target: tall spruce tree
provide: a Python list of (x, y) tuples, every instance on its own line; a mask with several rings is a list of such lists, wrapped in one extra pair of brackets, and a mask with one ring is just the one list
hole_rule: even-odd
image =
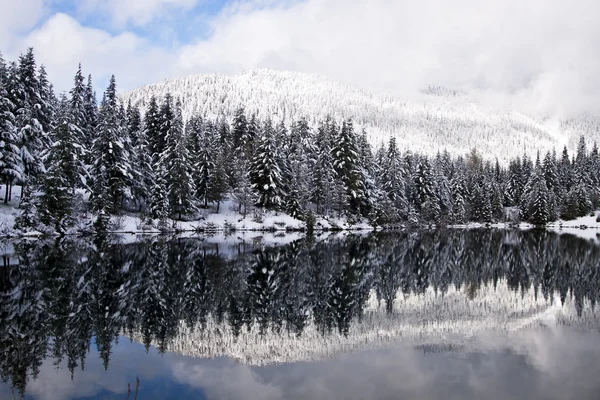
[(5, 83), (8, 79), (4, 75), (0, 79), (0, 175), (5, 185), (4, 203), (7, 204), (9, 200), (9, 194), (14, 182), (22, 180), (22, 166), (19, 149), (17, 145), (17, 130), (15, 118), (13, 113), (14, 105), (9, 98), (8, 93), (5, 87)]
[[(93, 144), (93, 150), (95, 161), (92, 167), (91, 176), (94, 181), (91, 198), (108, 196), (110, 200), (110, 209), (101, 210), (105, 213), (118, 210), (125, 198), (130, 197), (129, 184), (131, 180), (130, 154), (127, 153), (125, 146), (125, 122), (121, 118), (120, 108), (118, 103), (115, 77), (112, 76), (101, 105), (96, 137)], [(107, 205), (105, 201), (97, 204)]]
[[(74, 222), (73, 210), (74, 188), (76, 183), (81, 181), (82, 168), (81, 147), (77, 141), (81, 134), (79, 127), (71, 122), (77, 119), (71, 107), (65, 106), (60, 109), (68, 111), (58, 115), (55, 131), (53, 135), (54, 141), (47, 160), (48, 168), (44, 178), (42, 194), (40, 200), (40, 221), (45, 224), (54, 228), (57, 233), (64, 233)], [(67, 104), (67, 99), (63, 98), (62, 102)]]
[(256, 193), (257, 197), (257, 205), (264, 208), (277, 208), (284, 204), (285, 194), (283, 189), (282, 172), (278, 163), (279, 157), (278, 150), (275, 141), (275, 133), (270, 120), (267, 120), (264, 125), (263, 132), (250, 167), (250, 177), (253, 189)]
[(380, 178), (382, 187), (388, 198), (396, 209), (400, 217), (404, 219), (408, 217), (408, 206), (406, 196), (405, 183), (406, 171), (404, 170), (402, 160), (396, 144), (396, 138), (391, 137), (385, 155), (382, 161), (382, 165)]
[(331, 140), (329, 122), (324, 122), (319, 125), (316, 141), (316, 159), (312, 171), (312, 177), (310, 195), (310, 199), (316, 206), (316, 212), (327, 215), (333, 207), (335, 195), (334, 190), (336, 183), (336, 173), (333, 164), (333, 159), (331, 149)]
[(347, 211), (352, 214), (359, 215), (365, 212), (368, 202), (363, 174), (361, 168), (356, 136), (354, 130), (352, 120), (346, 120), (343, 124), (338, 136), (335, 139), (332, 149), (333, 164), (338, 178), (343, 183), (346, 192), (344, 202), (347, 206)]
[(166, 174), (165, 176), (168, 202), (170, 214), (181, 220), (183, 216), (190, 213), (194, 210), (193, 197), (193, 182), (190, 169), (189, 153), (184, 136), (184, 129), (181, 105), (179, 101), (173, 110), (172, 116), (173, 120), (169, 122), (163, 121), (169, 128), (167, 132), (165, 146), (161, 160), (161, 165)]
[[(12, 73), (17, 76), (13, 81), (16, 87), (11, 87), (9, 92), (13, 95), (12, 101), (16, 108), (15, 113), (18, 132), (17, 136), (23, 168), (23, 187), (37, 182), (37, 178), (41, 176), (45, 171), (42, 159), (42, 153), (46, 139), (46, 134), (40, 121), (46, 117), (41, 115), (43, 108), (41, 104), (40, 87), (37, 74), (35, 58), (31, 47), (25, 55), (20, 56), (17, 70)], [(33, 191), (22, 191), (22, 198)]]

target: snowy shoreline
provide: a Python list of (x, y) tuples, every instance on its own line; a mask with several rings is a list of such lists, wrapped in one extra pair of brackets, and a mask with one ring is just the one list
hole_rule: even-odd
[[(125, 213), (121, 215), (112, 215), (107, 234), (146, 235), (206, 235), (228, 233), (272, 233), (276, 234), (307, 233), (306, 223), (285, 213), (257, 209), (245, 215), (238, 213), (234, 202), (229, 200), (222, 203), (219, 214), (208, 208), (198, 219), (191, 221), (180, 221), (168, 219), (161, 230), (157, 228), (157, 224), (151, 225), (145, 223), (139, 213)], [(324, 217), (320, 216), (315, 219), (313, 232), (351, 232), (396, 231), (410, 229), (481, 229), (526, 230), (536, 229), (534, 225), (527, 223), (473, 223), (446, 225), (425, 224), (415, 225), (404, 224), (383, 226), (372, 226), (365, 218), (355, 223), (340, 217)], [(590, 215), (569, 221), (560, 220), (546, 225), (543, 229), (560, 234), (570, 234), (595, 241), (600, 231), (600, 223), (596, 221), (600, 211), (595, 211), (594, 216)], [(14, 230), (15, 217), (19, 214), (18, 204), (19, 198), (17, 194), (11, 203), (0, 206), (0, 238), (39, 238), (60, 236), (55, 233), (46, 233), (37, 231), (19, 232)], [(89, 213), (80, 218), (76, 226), (65, 235), (71, 236), (94, 236), (92, 226), (95, 216)]]

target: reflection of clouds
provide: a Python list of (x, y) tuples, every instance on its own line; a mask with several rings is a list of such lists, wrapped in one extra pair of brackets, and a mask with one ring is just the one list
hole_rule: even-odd
[(343, 356), (336, 360), (314, 363), (299, 363), (261, 367), (251, 367), (222, 360), (198, 360), (180, 357), (169, 361), (175, 378), (182, 383), (202, 388), (210, 399), (398, 399), (438, 399), (505, 399), (509, 398), (550, 399), (596, 399), (600, 389), (600, 333), (585, 334), (561, 330), (546, 330), (535, 332), (518, 332), (506, 337), (487, 337), (469, 350), (458, 352), (425, 353), (411, 348), (401, 348), (364, 352)]
[[(38, 379), (29, 383), (27, 393), (36, 399), (60, 400), (85, 397), (100, 398), (107, 392), (126, 398), (128, 381), (134, 385), (136, 375), (140, 377), (143, 398), (162, 398), (155, 383), (166, 382), (167, 391), (162, 391), (174, 397), (197, 398), (205, 394), (208, 399), (254, 400), (293, 399), (486, 399), (494, 400), (515, 399), (596, 399), (600, 390), (600, 332), (583, 333), (559, 328), (549, 328), (541, 331), (521, 331), (503, 335), (487, 335), (473, 341), (470, 346), (454, 351), (427, 352), (408, 346), (367, 351), (343, 355), (337, 359), (320, 362), (303, 362), (257, 367), (240, 364), (228, 358), (205, 359), (188, 357), (172, 353), (161, 355), (153, 348), (147, 355), (143, 346), (123, 341), (114, 347), (108, 371), (104, 371), (102, 361), (94, 351), (87, 357), (85, 372), (76, 371), (73, 382), (65, 363), (58, 371), (51, 360), (43, 364)], [(0, 385), (0, 398), (13, 398), (8, 387)], [(423, 348), (436, 349), (436, 345)]]
[(25, 393), (41, 400), (59, 400), (84, 397), (94, 397), (104, 391), (123, 395), (124, 399), (127, 394), (127, 384), (132, 382), (132, 391), (135, 387), (135, 377), (139, 376), (142, 381), (148, 381), (165, 373), (164, 365), (155, 349), (151, 349), (150, 354), (146, 354), (142, 345), (131, 345), (128, 341), (122, 340), (118, 345), (114, 345), (108, 370), (104, 370), (103, 363), (96, 352), (91, 352), (85, 360), (85, 370), (82, 372), (79, 366), (76, 370), (72, 381), (65, 361), (61, 362), (60, 369), (57, 369), (52, 358), (46, 360), (40, 370), (38, 378), (29, 382)]
[[(193, 360), (186, 359), (186, 360), (175, 361), (172, 365), (173, 375), (176, 380), (196, 388), (201, 388), (206, 391), (208, 398), (223, 399), (245, 399), (250, 400), (257, 399), (282, 399), (283, 391), (275, 385), (266, 382), (250, 368), (247, 366), (230, 362), (226, 364), (215, 367), (210, 364), (204, 364), (189, 365), (194, 364)], [(190, 364), (186, 361), (192, 361)]]

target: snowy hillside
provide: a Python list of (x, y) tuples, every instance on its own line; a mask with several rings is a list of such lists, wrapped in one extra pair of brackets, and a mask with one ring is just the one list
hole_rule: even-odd
[(526, 115), (514, 110), (492, 106), (488, 95), (435, 88), (430, 88), (408, 99), (379, 94), (341, 84), (326, 78), (301, 73), (256, 70), (235, 76), (209, 74), (176, 79), (140, 88), (122, 96), (123, 100), (129, 101), (145, 110), (152, 95), (162, 98), (168, 91), (183, 102), (184, 119), (196, 113), (211, 116), (224, 115), (230, 118), (238, 107), (244, 106), (248, 114), (255, 113), (262, 119), (270, 117), (276, 120), (284, 119), (288, 123), (300, 117), (306, 117), (312, 124), (330, 114), (339, 120), (352, 117), (357, 125), (366, 128), (372, 145), (376, 147), (394, 134), (401, 148), (432, 154), (443, 149), (460, 156), (475, 146), (488, 157), (497, 157), (503, 161), (521, 154), (525, 151), (532, 155), (538, 150), (561, 149), (565, 145), (573, 149), (579, 136), (583, 134), (592, 141), (600, 137), (600, 119), (588, 116), (569, 120)]

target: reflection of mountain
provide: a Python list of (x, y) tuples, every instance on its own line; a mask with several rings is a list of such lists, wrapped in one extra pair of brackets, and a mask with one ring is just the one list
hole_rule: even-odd
[(170, 240), (154, 239), (126, 245), (100, 241), (19, 242), (12, 251), (11, 265), (0, 269), (0, 378), (10, 380), (15, 387), (24, 390), (29, 375), (35, 376), (44, 358), (64, 359), (72, 373), (85, 364), (92, 337), (106, 369), (116, 340), (122, 334), (163, 351), (174, 351), (206, 357), (229, 355), (250, 364), (330, 357), (338, 353), (395, 342), (465, 344), (467, 338), (489, 330), (505, 332), (539, 324), (566, 324), (574, 326), (599, 326), (593, 310), (600, 295), (600, 247), (589, 241), (542, 232), (513, 233), (487, 231), (454, 231), (379, 233), (363, 237), (330, 238), (321, 240), (301, 239), (276, 247), (267, 247), (257, 241), (213, 243), (209, 240), (185, 239)]
[[(405, 298), (399, 292), (392, 314), (386, 313), (385, 308), (379, 305), (374, 292), (362, 314), (361, 320), (351, 325), (347, 336), (336, 332), (324, 336), (313, 322), (308, 322), (300, 336), (292, 332), (278, 332), (271, 330), (261, 334), (260, 327), (255, 324), (249, 329), (244, 329), (236, 336), (230, 325), (220, 324), (211, 317), (203, 328), (191, 328), (182, 322), (179, 326), (178, 333), (166, 347), (166, 351), (189, 356), (208, 358), (227, 356), (246, 364), (258, 365), (327, 359), (343, 353), (397, 344), (412, 345), (425, 351), (437, 351), (432, 349), (463, 349), (476, 337), (492, 332), (498, 334), (527, 329), (563, 325), (573, 328), (600, 328), (600, 320), (588, 306), (584, 309), (581, 316), (577, 316), (574, 303), (570, 298), (562, 307), (558, 298), (554, 300), (536, 299), (533, 291), (528, 291), (523, 295), (508, 288), (506, 281), (502, 280), (495, 289), (488, 286), (482, 288), (475, 300), (469, 300), (464, 292), (451, 287), (443, 296), (430, 288), (424, 294)], [(131, 337), (134, 341), (143, 342), (143, 335), (136, 331)]]

